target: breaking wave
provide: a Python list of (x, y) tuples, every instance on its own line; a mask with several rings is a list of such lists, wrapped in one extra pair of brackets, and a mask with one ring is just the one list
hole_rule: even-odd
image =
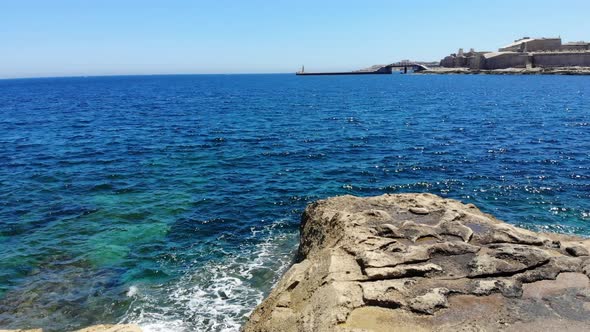
[(175, 282), (155, 287), (147, 285), (144, 289), (141, 285), (131, 286), (127, 294), (135, 299), (122, 322), (137, 323), (145, 332), (192, 331), (238, 331), (250, 313), (261, 301), (281, 275), (292, 263), (294, 258), (297, 238), (296, 232), (285, 233), (284, 230), (277, 231), (276, 226), (281, 223), (276, 223), (262, 230), (252, 229), (251, 238), (263, 238), (253, 246), (241, 245), (233, 254), (227, 254), (221, 261), (210, 261), (201, 266), (196, 266)]

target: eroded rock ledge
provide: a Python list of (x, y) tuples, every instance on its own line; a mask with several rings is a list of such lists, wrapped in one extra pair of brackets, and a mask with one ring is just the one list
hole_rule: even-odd
[(244, 327), (244, 331), (413, 331), (520, 331), (527, 330), (558, 331), (590, 331), (590, 240), (555, 234), (539, 234), (512, 226), (483, 213), (474, 206), (428, 194), (400, 194), (366, 198), (343, 196), (319, 201), (308, 206), (302, 218), (300, 248), (300, 262), (290, 268), (263, 303), (257, 307)]

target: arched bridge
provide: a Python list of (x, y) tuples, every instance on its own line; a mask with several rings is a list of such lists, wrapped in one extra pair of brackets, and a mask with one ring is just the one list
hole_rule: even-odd
[(376, 74), (392, 74), (394, 68), (398, 68), (402, 69), (404, 73), (407, 73), (409, 67), (416, 72), (430, 69), (428, 67), (422, 64), (414, 62), (408, 61), (402, 61), (386, 65), (377, 65), (364, 69), (354, 71), (346, 72), (305, 72), (303, 66), (301, 71), (296, 72), (296, 75), (306, 76), (317, 75), (353, 75)]
[(408, 68), (410, 68), (415, 71), (417, 72), (430, 69), (428, 67), (422, 64), (414, 62), (408, 61), (401, 61), (399, 62), (393, 63), (382, 67), (384, 68), (388, 68), (392, 69), (395, 68), (399, 68), (403, 69), (404, 73), (407, 73)]

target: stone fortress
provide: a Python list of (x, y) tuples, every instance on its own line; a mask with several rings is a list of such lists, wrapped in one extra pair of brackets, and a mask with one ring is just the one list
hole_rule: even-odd
[(462, 48), (457, 52), (446, 57), (440, 61), (440, 66), (448, 68), (468, 68), (471, 70), (490, 70), (512, 68), (528, 68), (581, 67), (590, 67), (590, 43), (581, 41), (577, 42), (571, 42), (563, 44), (561, 38), (537, 38), (523, 37), (506, 46), (499, 49), (498, 52), (479, 52), (472, 49), (468, 52), (464, 52)]

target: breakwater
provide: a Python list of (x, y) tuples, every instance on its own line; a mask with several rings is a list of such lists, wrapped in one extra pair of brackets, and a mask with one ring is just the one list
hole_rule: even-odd
[(376, 66), (362, 70), (351, 71), (345, 72), (307, 72), (303, 71), (296, 72), (296, 75), (301, 76), (330, 76), (337, 75), (335, 76), (348, 75), (371, 75), (388, 74), (392, 74), (392, 68), (388, 66)]

